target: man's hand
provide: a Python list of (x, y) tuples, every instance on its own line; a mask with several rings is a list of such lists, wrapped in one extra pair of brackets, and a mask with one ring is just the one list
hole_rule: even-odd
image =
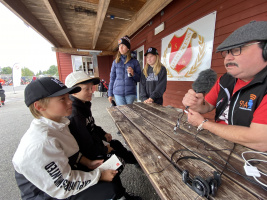
[(105, 136), (107, 142), (110, 142), (112, 139), (112, 135), (108, 133), (106, 133)]
[(188, 122), (192, 125), (197, 127), (204, 121), (204, 117), (200, 114), (199, 113), (194, 111), (191, 109), (189, 109), (188, 112)]
[(115, 176), (118, 172), (119, 171), (108, 169), (110, 170), (106, 170), (102, 171), (100, 178), (101, 181), (104, 181), (111, 182)]
[(188, 91), (183, 98), (182, 102), (185, 107), (189, 106), (192, 110), (197, 110), (197, 108), (201, 106), (203, 103), (204, 97), (202, 93), (196, 93), (193, 89), (189, 89)]

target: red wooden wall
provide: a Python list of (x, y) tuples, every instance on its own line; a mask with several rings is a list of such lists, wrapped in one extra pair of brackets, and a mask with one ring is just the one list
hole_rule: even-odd
[[(225, 71), (222, 58), (220, 54), (215, 52), (218, 45), (232, 32), (239, 27), (253, 20), (262, 21), (267, 21), (267, 0), (188, 0), (175, 0), (163, 9), (165, 15), (158, 13), (152, 20), (152, 25), (140, 28), (141, 29), (131, 36), (131, 43), (132, 49), (136, 49), (142, 45), (144, 45), (145, 50), (151, 46), (157, 48), (161, 55), (161, 39), (187, 25), (212, 12), (217, 10), (216, 18), (216, 22), (214, 44), (211, 67), (218, 73), (218, 76), (222, 75)], [(184, 108), (181, 102), (184, 95), (191, 87), (192, 82), (188, 81), (168, 81), (167, 85), (167, 89), (164, 95), (164, 106), (169, 105), (180, 108)], [(165, 30), (154, 36), (154, 29), (163, 22), (165, 23)]]
[(111, 68), (113, 60), (113, 56), (98, 56), (98, 61), (99, 75), (100, 79), (104, 79), (107, 83), (109, 83), (110, 75)]
[(59, 75), (59, 80), (64, 83), (65, 83), (65, 80), (68, 74), (71, 74), (69, 73), (73, 72), (71, 56), (71, 54), (63, 53), (56, 52), (57, 60)]

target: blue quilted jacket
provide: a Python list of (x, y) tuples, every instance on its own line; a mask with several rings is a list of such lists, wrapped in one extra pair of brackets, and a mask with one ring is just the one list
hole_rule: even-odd
[[(140, 66), (138, 60), (132, 58), (128, 63), (124, 64), (125, 60), (126, 60), (126, 56), (122, 55), (120, 61), (121, 62), (116, 63), (115, 60), (113, 61), (110, 76), (110, 81), (109, 85), (108, 96), (112, 96), (116, 95), (123, 96), (132, 95), (136, 95), (136, 85), (140, 80), (141, 75), (141, 71)], [(132, 77), (128, 77), (127, 69), (128, 67), (132, 67), (134, 71), (134, 76)]]

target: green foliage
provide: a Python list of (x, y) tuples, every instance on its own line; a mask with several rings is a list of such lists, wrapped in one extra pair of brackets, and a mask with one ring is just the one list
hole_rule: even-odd
[(12, 74), (12, 68), (10, 67), (3, 67), (2, 70), (1, 74)]
[(42, 72), (44, 73), (43, 74), (51, 75), (54, 76), (58, 76), (58, 70), (57, 66), (53, 65), (51, 66), (50, 67), (47, 71)]
[(34, 72), (29, 69), (26, 67), (25, 67), (21, 69), (22, 71), (22, 76), (34, 76)]

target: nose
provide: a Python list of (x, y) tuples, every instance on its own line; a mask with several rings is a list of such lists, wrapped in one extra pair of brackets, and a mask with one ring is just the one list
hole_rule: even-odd
[(72, 104), (72, 102), (70, 98), (69, 97), (68, 95), (67, 98), (67, 104), (70, 104), (68, 105)]
[(229, 60), (233, 60), (234, 58), (234, 57), (229, 51), (228, 55), (227, 53), (224, 59), (226, 60), (224, 61)]

